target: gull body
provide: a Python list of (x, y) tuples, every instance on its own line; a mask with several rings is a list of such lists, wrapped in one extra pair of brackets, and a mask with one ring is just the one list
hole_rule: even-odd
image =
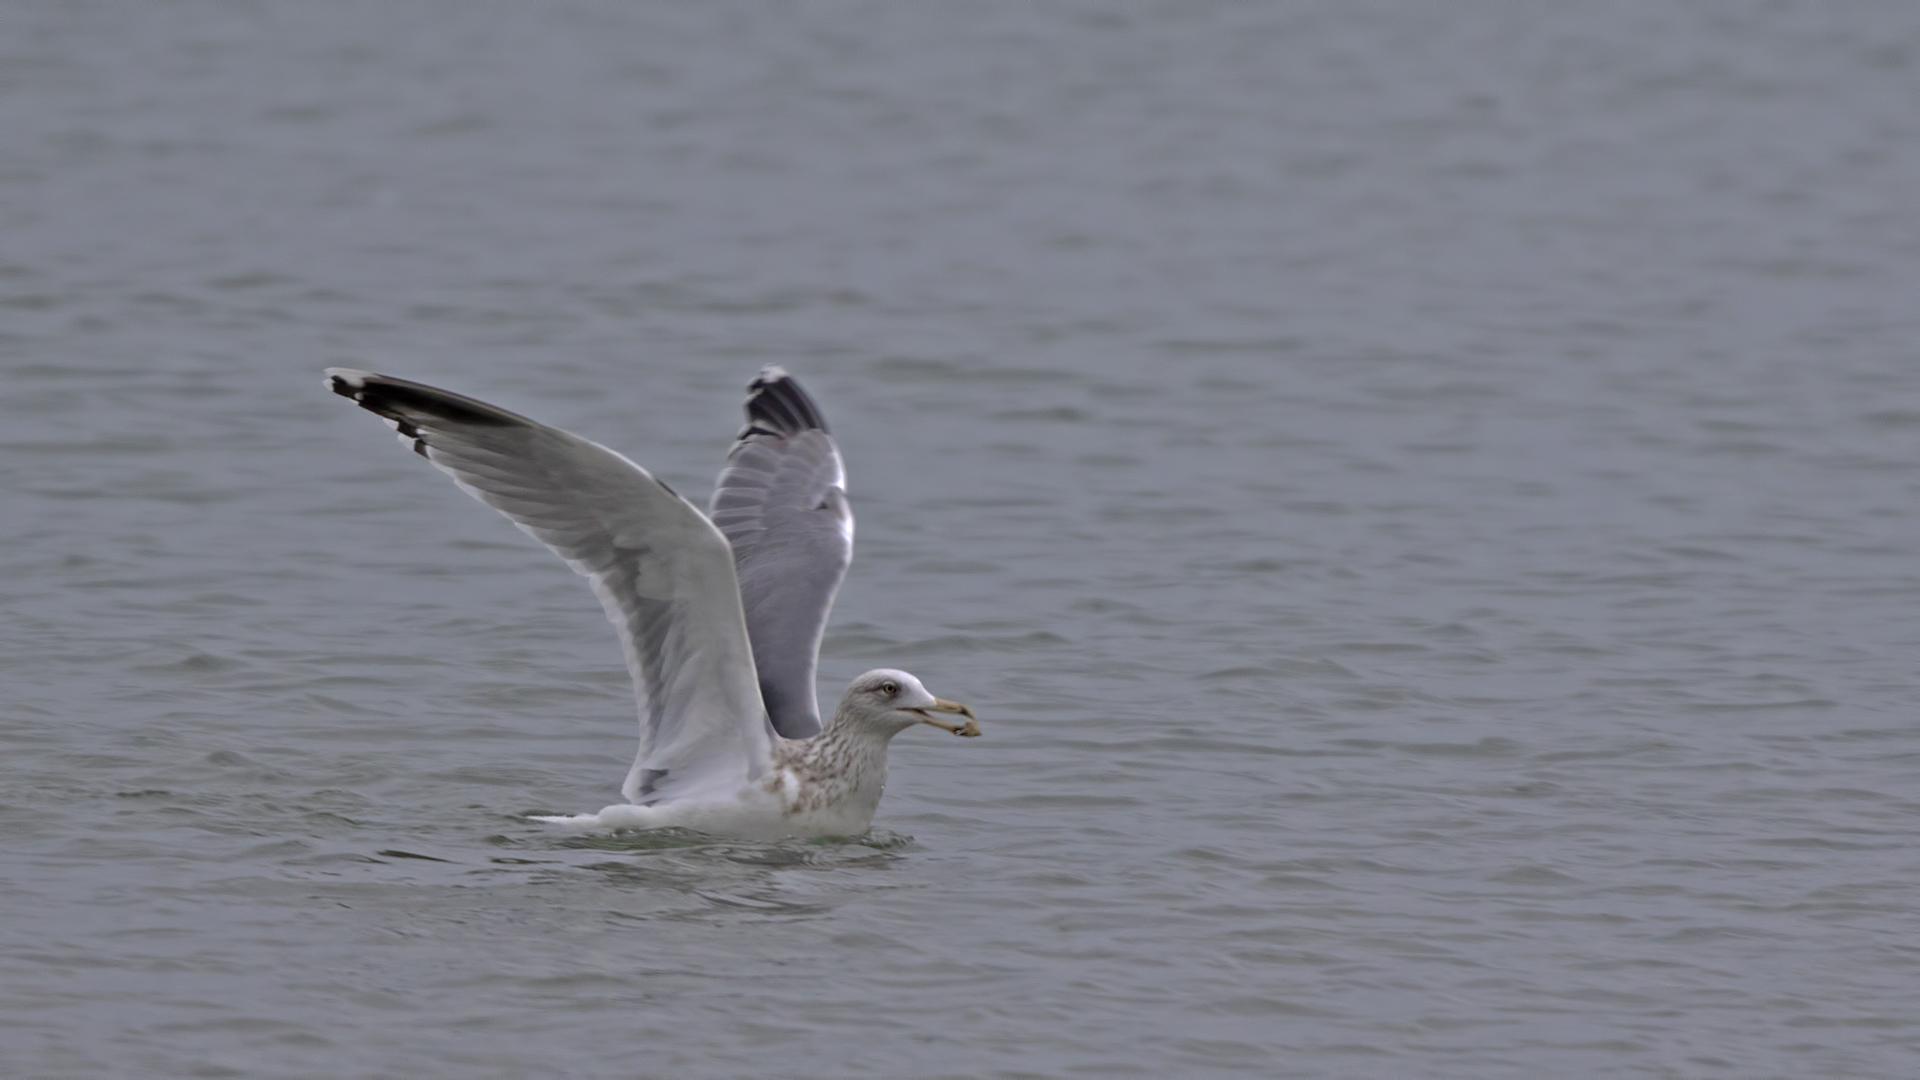
[[(591, 815), (545, 817), (540, 820), (587, 831), (681, 827), (707, 833), (770, 840), (783, 836), (855, 835), (869, 828), (885, 786), (888, 744), (896, 734), (920, 722), (965, 736), (978, 733), (965, 706), (933, 697), (910, 673), (879, 668), (853, 680), (828, 726), (818, 736), (793, 740), (781, 739), (772, 746), (764, 779), (730, 799), (677, 801), (658, 805), (616, 804)], [(952, 723), (927, 715), (932, 712), (961, 713), (970, 717), (968, 724)]]
[[(588, 815), (542, 818), (573, 830), (676, 828), (747, 838), (857, 834), (869, 827), (885, 785), (887, 745), (898, 732), (923, 723), (969, 738), (980, 732), (969, 708), (934, 696), (912, 674), (879, 668), (854, 680), (823, 729), (813, 691), (818, 647), (832, 599), (851, 558), (853, 527), (840, 457), (816, 405), (784, 370), (768, 366), (749, 387), (747, 421), (718, 480), (710, 518), (633, 462), (599, 444), (473, 399), (418, 383), (351, 369), (328, 369), (328, 387), (386, 420), (408, 444), (471, 495), (497, 509), (587, 577), (619, 634), (640, 705), (640, 746), (622, 791), (628, 801)], [(964, 724), (935, 714), (964, 715)]]

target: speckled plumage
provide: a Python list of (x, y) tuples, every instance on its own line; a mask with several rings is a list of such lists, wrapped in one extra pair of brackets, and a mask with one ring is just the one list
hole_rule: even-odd
[[(869, 827), (885, 787), (888, 745), (896, 734), (917, 724), (928, 724), (961, 736), (977, 736), (978, 728), (966, 707), (934, 697), (912, 675), (888, 668), (862, 674), (848, 689), (828, 726), (816, 737), (794, 740), (776, 739), (753, 784), (713, 799), (608, 806), (597, 814), (542, 818), (550, 822), (588, 831), (682, 827), (718, 834), (766, 839), (788, 836), (854, 835)], [(965, 724), (934, 719), (930, 712), (961, 713), (969, 717)]]
[(761, 786), (781, 799), (783, 816), (793, 819), (825, 813), (859, 816), (862, 829), (871, 819), (885, 786), (888, 746), (894, 733), (881, 731), (838, 714), (820, 735), (804, 740), (783, 740), (773, 748), (774, 775)]

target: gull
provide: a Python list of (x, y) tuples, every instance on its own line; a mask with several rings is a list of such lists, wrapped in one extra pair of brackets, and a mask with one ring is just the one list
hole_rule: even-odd
[[(590, 814), (538, 818), (585, 832), (673, 827), (747, 839), (858, 834), (868, 829), (884, 788), (888, 744), (899, 732), (924, 723), (967, 738), (980, 733), (969, 707), (933, 696), (915, 676), (895, 669), (873, 669), (852, 681), (829, 722), (822, 726), (814, 690), (819, 646), (830, 606), (851, 559), (853, 527), (841, 458), (818, 407), (787, 372), (771, 364), (749, 385), (745, 425), (733, 445), (706, 514), (630, 459), (600, 444), (483, 402), (423, 384), (359, 370), (327, 368), (327, 387), (386, 420), (408, 446), (586, 576), (618, 633), (639, 702), (639, 750), (621, 791), (627, 801)], [(935, 714), (966, 716), (964, 724)]]

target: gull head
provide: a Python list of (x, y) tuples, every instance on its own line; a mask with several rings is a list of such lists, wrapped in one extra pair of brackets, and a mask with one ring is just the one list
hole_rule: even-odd
[[(962, 737), (974, 737), (980, 734), (975, 716), (966, 705), (935, 697), (913, 675), (895, 669), (875, 669), (856, 678), (844, 695), (834, 725), (855, 724), (888, 738), (916, 724), (928, 724)], [(935, 713), (966, 716), (965, 723), (938, 718)]]

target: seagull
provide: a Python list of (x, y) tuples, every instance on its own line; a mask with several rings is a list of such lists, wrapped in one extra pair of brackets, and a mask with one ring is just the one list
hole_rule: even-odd
[(748, 386), (747, 423), (735, 440), (706, 514), (633, 461), (600, 444), (483, 402), (423, 384), (359, 370), (327, 368), (327, 387), (386, 420), (402, 440), (470, 495), (496, 509), (587, 578), (619, 635), (639, 704), (639, 750), (621, 791), (627, 801), (591, 814), (537, 818), (584, 832), (670, 828), (748, 839), (860, 834), (869, 827), (884, 788), (888, 744), (900, 732), (922, 723), (968, 738), (981, 733), (971, 708), (933, 695), (911, 673), (879, 668), (855, 678), (824, 727), (814, 698), (818, 650), (832, 601), (851, 559), (853, 528), (842, 460), (818, 407), (786, 370), (770, 365)]

